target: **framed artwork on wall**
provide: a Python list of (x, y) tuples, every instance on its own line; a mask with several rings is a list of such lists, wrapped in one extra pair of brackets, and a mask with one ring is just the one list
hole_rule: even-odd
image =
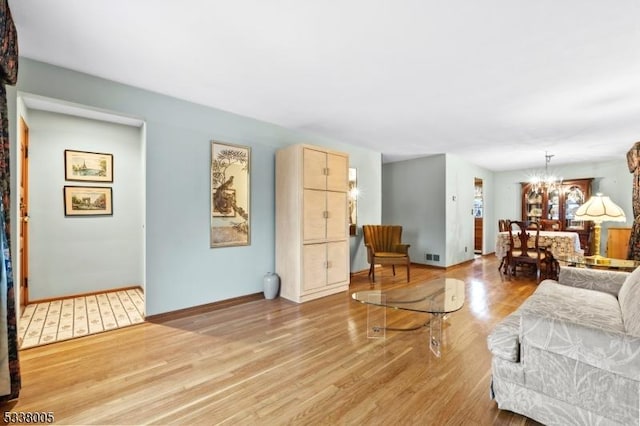
[(64, 150), (65, 168), (65, 180), (70, 181), (105, 182), (113, 182), (113, 155), (109, 154), (69, 150)]
[(72, 186), (64, 186), (63, 191), (65, 216), (98, 216), (113, 215), (112, 188), (108, 187)]
[(210, 228), (210, 244), (211, 248), (220, 247), (250, 245), (250, 159), (251, 151), (250, 147), (229, 144), (211, 140), (211, 158), (210, 179), (211, 183), (210, 212), (211, 223)]

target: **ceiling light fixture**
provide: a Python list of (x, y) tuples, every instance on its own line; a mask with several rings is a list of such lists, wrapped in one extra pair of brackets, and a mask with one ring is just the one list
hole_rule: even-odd
[(554, 155), (549, 153), (545, 150), (545, 168), (543, 174), (535, 174), (530, 180), (531, 183), (535, 192), (550, 191), (560, 187), (562, 183), (563, 177), (558, 177), (552, 174), (549, 174), (548, 166), (551, 159)]

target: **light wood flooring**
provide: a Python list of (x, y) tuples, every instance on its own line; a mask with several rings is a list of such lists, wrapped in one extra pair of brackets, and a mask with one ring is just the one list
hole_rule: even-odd
[[(428, 348), (428, 327), (409, 332), (387, 331), (386, 339), (366, 338), (367, 308), (344, 293), (297, 305), (284, 299), (259, 300), (189, 316), (135, 325), (122, 329), (20, 351), (23, 385), (19, 401), (3, 405), (3, 411), (53, 411), (57, 424), (88, 424), (273, 425), (284, 424), (307, 425), (536, 425), (522, 416), (499, 410), (489, 397), (490, 357), (485, 338), (496, 323), (515, 309), (537, 287), (533, 278), (501, 279), (496, 256), (489, 256), (446, 270), (412, 266), (412, 282), (446, 275), (466, 281), (466, 302), (463, 309), (449, 316), (443, 330), (443, 357), (435, 358)], [(388, 326), (424, 323), (425, 314), (388, 310)], [(349, 293), (370, 288), (366, 273), (354, 275)], [(403, 270), (386, 286), (406, 285)]]

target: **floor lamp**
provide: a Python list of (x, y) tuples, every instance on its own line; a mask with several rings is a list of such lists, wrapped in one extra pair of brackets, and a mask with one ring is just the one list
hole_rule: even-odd
[(590, 220), (594, 222), (594, 253), (593, 258), (604, 258), (600, 255), (601, 223), (606, 221), (621, 222), (625, 222), (626, 218), (623, 210), (613, 202), (608, 196), (604, 196), (599, 192), (577, 209), (574, 216), (574, 220)]

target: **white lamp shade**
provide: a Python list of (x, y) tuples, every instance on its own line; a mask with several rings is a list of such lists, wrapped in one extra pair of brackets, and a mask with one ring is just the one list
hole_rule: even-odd
[(575, 220), (590, 220), (599, 223), (606, 221), (621, 222), (625, 222), (626, 218), (624, 212), (621, 208), (611, 201), (609, 197), (598, 193), (590, 198), (587, 202), (580, 206), (576, 211), (574, 217)]

